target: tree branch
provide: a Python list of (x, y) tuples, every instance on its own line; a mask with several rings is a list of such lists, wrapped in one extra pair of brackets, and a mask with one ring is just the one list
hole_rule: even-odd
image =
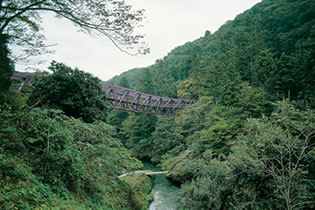
[[(134, 29), (139, 26), (138, 22), (142, 21), (143, 15), (143, 10), (133, 11), (130, 5), (125, 4), (125, 2), (120, 0), (103, 1), (103, 0), (76, 1), (68, 0), (44, 0), (22, 1), (6, 1), (0, 0), (1, 11), (0, 20), (0, 34), (7, 33), (11, 38), (11, 44), (15, 43), (21, 47), (44, 46), (37, 38), (44, 39), (44, 36), (32, 37), (30, 31), (38, 33), (37, 23), (41, 13), (41, 11), (51, 12), (63, 19), (68, 20), (73, 23), (84, 32), (107, 37), (120, 51), (133, 56), (140, 54), (145, 54), (149, 52), (149, 48), (140, 41), (144, 37), (140, 34), (136, 35)], [(26, 37), (31, 37), (31, 39), (27, 40), (19, 38), (20, 35)]]
[[(12, 20), (20, 16), (27, 11), (28, 11), (34, 6), (39, 5), (46, 1), (47, 0), (41, 0), (43, 1), (36, 2), (32, 4), (31, 4), (26, 7), (19, 9), (15, 10), (17, 11), (21, 11), (8, 18), (4, 18), (6, 19), (2, 26), (1, 26), (0, 30), (0, 34), (2, 34), (5, 29)], [(7, 6), (3, 7), (5, 9), (10, 9), (10, 7), (5, 7)]]

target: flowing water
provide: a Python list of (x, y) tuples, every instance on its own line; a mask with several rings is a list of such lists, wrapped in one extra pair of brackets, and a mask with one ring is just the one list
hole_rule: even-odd
[[(171, 183), (165, 176), (166, 175), (154, 175), (153, 178), (154, 179), (153, 183), (153, 187), (151, 191), (151, 194), (154, 198), (149, 207), (149, 210), (175, 210), (177, 205), (177, 196), (180, 189), (179, 187)], [(161, 171), (161, 168), (154, 166), (152, 163), (148, 162), (143, 162), (145, 171), (146, 170), (159, 171)]]

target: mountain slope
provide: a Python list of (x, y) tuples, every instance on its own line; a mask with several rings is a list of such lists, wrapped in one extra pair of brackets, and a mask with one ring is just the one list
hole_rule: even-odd
[[(140, 86), (141, 73), (146, 70), (151, 72), (153, 78), (157, 78), (154, 85), (157, 94), (168, 96), (177, 96), (178, 89), (186, 88), (190, 84), (198, 84), (197, 88), (201, 95), (215, 95), (214, 91), (209, 91), (209, 84), (214, 82), (219, 77), (224, 77), (223, 72), (229, 71), (232, 77), (239, 75), (241, 81), (247, 81), (251, 85), (263, 88), (272, 94), (278, 94), (280, 98), (289, 94), (294, 98), (307, 98), (314, 97), (310, 92), (315, 92), (314, 85), (314, 58), (315, 16), (314, 1), (308, 0), (281, 0), (277, 1), (265, 0), (239, 15), (232, 21), (228, 21), (213, 34), (206, 32), (204, 36), (192, 42), (188, 42), (182, 46), (177, 47), (162, 59), (158, 60), (155, 64), (135, 73), (133, 69), (109, 81), (116, 83), (122, 76), (127, 75), (135, 88)], [(176, 87), (180, 82), (190, 78), (181, 87)], [(265, 77), (273, 77), (271, 81), (266, 81)], [(219, 87), (215, 83), (215, 88)], [(191, 97), (196, 97), (191, 93)], [(198, 90), (190, 90), (193, 92)]]

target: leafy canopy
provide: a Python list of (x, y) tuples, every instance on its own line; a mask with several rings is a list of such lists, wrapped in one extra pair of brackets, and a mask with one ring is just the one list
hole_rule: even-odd
[(36, 82), (34, 86), (34, 89), (31, 94), (29, 99), (29, 103), (33, 104), (40, 102), (39, 106), (45, 106), (51, 108), (55, 108), (63, 110), (66, 115), (77, 118), (81, 118), (86, 122), (92, 122), (95, 120), (100, 120), (105, 121), (107, 107), (105, 103), (105, 92), (101, 89), (100, 80), (88, 73), (86, 73), (77, 69), (72, 69), (64, 64), (53, 61), (49, 69), (53, 71), (53, 74), (47, 76)]

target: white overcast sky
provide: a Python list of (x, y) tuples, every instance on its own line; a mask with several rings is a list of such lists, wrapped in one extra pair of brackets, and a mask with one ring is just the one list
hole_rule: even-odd
[[(53, 48), (57, 53), (43, 57), (47, 62), (43, 65), (37, 67), (44, 71), (52, 60), (64, 63), (72, 67), (77, 67), (96, 76), (105, 81), (123, 72), (136, 67), (145, 67), (153, 64), (156, 60), (164, 57), (173, 49), (189, 41), (192, 41), (204, 35), (206, 29), (213, 33), (223, 24), (228, 20), (232, 20), (239, 14), (250, 8), (261, 0), (125, 0), (128, 4), (132, 5), (134, 9), (145, 9), (145, 17), (144, 26), (141, 30), (146, 34), (145, 40), (148, 44), (151, 50), (150, 55), (138, 56), (131, 56), (119, 51), (107, 38), (93, 37), (78, 31), (70, 22), (54, 18), (53, 15), (44, 15), (42, 27), (46, 30), (44, 33), (47, 39), (47, 44), (58, 44)], [(17, 64), (16, 69), (19, 71), (22, 67)]]

